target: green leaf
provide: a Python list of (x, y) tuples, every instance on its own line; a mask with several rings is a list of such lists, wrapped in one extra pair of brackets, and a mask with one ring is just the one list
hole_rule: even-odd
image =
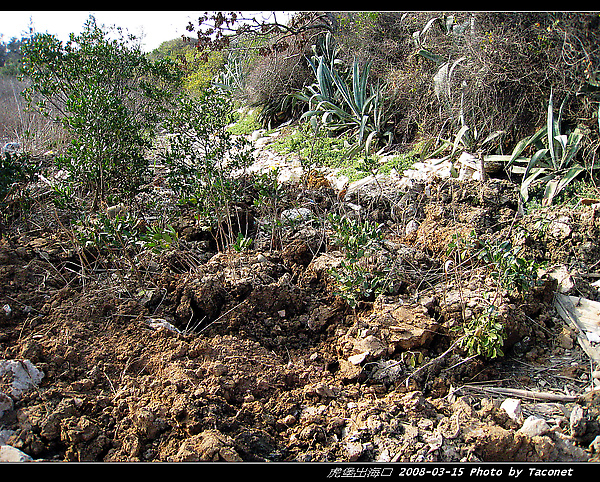
[(487, 136), (481, 144), (483, 146), (489, 142), (490, 142), (498, 137), (506, 133), (505, 132), (504, 130), (496, 130)]
[(437, 64), (441, 64), (444, 62), (444, 58), (441, 56), (433, 53), (425, 49), (422, 48), (417, 51), (415, 55), (418, 55), (434, 62)]
[(458, 148), (459, 144), (461, 143), (463, 138), (467, 133), (470, 129), (467, 125), (463, 125), (460, 129), (458, 133), (456, 134), (455, 139), (453, 143), (452, 154), (454, 154)]
[(548, 172), (548, 168), (534, 168), (530, 170), (529, 176), (525, 177), (521, 185), (520, 191), (524, 202), (527, 202), (528, 198), (528, 189), (529, 185), (541, 175)]
[(561, 178), (556, 178), (548, 182), (543, 197), (542, 205), (545, 206), (551, 205), (554, 197), (558, 194), (573, 180), (585, 169), (581, 166), (577, 165), (570, 168), (566, 174)]

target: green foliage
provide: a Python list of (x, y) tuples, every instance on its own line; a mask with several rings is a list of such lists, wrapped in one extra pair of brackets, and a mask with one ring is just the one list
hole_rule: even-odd
[(24, 56), (23, 72), (31, 81), (31, 86), (25, 92), (27, 98), (62, 125), (73, 138), (66, 154), (58, 158), (59, 166), (67, 170), (73, 182), (92, 193), (93, 199), (92, 209), (96, 209), (111, 190), (120, 193), (135, 194), (143, 182), (148, 165), (143, 152), (149, 145), (151, 133), (165, 111), (172, 96), (172, 87), (178, 85), (179, 73), (173, 62), (162, 60), (151, 62), (132, 42), (135, 38), (123, 36), (111, 41), (109, 34), (96, 25), (94, 18), (90, 17), (80, 35), (71, 34), (68, 42), (64, 44), (54, 36), (47, 34), (36, 34), (27, 40), (22, 48)]
[(501, 130), (494, 131), (484, 138), (483, 137), (481, 132), (477, 130), (476, 126), (471, 127), (463, 123), (452, 141), (445, 140), (444, 142), (452, 149), (448, 157), (453, 158), (458, 154), (464, 152), (476, 152), (487, 147), (495, 141), (497, 141), (505, 132)]
[(474, 257), (473, 251), (479, 246), (479, 241), (474, 230), (469, 233), (469, 237), (465, 239), (465, 237), (460, 234), (452, 234), (452, 240), (448, 245), (446, 249), (446, 256), (455, 260), (458, 265), (459, 265)]
[(89, 250), (93, 249), (105, 254), (115, 254), (119, 255), (131, 248), (139, 248), (143, 245), (142, 236), (138, 219), (128, 214), (117, 214), (114, 218), (110, 217), (105, 213), (100, 212), (97, 216), (85, 215), (75, 222), (76, 227), (75, 232), (76, 238), (81, 246)]
[(445, 60), (443, 56), (431, 51), (427, 44), (427, 35), (430, 29), (437, 27), (439, 32), (443, 33), (446, 37), (451, 38), (453, 42), (458, 43), (464, 35), (470, 25), (470, 21), (465, 21), (461, 23), (456, 22), (454, 15), (447, 15), (445, 14), (439, 17), (433, 17), (424, 25), (423, 29), (413, 32), (413, 40), (415, 48), (415, 54), (438, 64), (442, 64)]
[(479, 252), (479, 258), (491, 267), (491, 275), (496, 281), (499, 287), (509, 290), (516, 290), (522, 294), (533, 287), (537, 280), (537, 271), (539, 267), (537, 263), (533, 260), (528, 260), (521, 256), (522, 252), (522, 248), (514, 247), (510, 241), (504, 241), (496, 243), (485, 243)]
[(343, 67), (337, 56), (338, 51), (332, 35), (328, 32), (313, 49), (314, 55), (308, 60), (317, 81), (292, 96), (308, 104), (308, 111), (303, 114), (301, 118), (310, 119), (315, 130), (320, 127), (337, 134), (351, 129), (356, 135), (355, 149), (365, 149), (368, 154), (378, 140), (386, 138), (391, 142), (392, 132), (387, 130), (387, 119), (384, 111), (382, 93), (379, 85), (373, 86), (369, 81), (371, 65), (367, 63), (361, 67), (358, 61), (354, 61), (348, 74), (343, 71)]
[(148, 58), (153, 61), (169, 59), (171, 60), (175, 60), (187, 50), (194, 49), (194, 43), (181, 37), (180, 37), (162, 42), (158, 47), (148, 54)]
[(201, 52), (196, 49), (186, 49), (183, 53), (183, 63), (186, 73), (183, 83), (185, 89), (194, 94), (198, 94), (214, 83), (219, 76), (225, 62), (224, 56), (222, 52)]
[(256, 130), (260, 129), (261, 125), (258, 119), (259, 111), (256, 109), (250, 109), (252, 110), (241, 112), (243, 113), (235, 112), (235, 123), (228, 127), (229, 132), (237, 136), (245, 135), (249, 135)]
[(222, 63), (222, 69), (214, 76), (213, 83), (215, 86), (225, 91), (229, 92), (236, 97), (243, 97), (246, 87), (246, 81), (247, 73), (245, 68), (243, 59), (238, 55), (234, 55), (230, 54)]
[[(233, 120), (233, 104), (231, 98), (211, 86), (194, 97), (186, 95), (179, 96), (177, 107), (163, 124), (167, 134), (168, 147), (157, 151), (157, 155), (169, 168), (168, 179), (171, 186), (181, 198), (193, 203), (204, 217), (217, 226), (228, 223), (230, 206), (237, 199), (240, 192), (241, 180), (240, 174), (252, 161), (250, 145), (244, 137), (234, 137), (228, 129)], [(236, 241), (231, 238), (230, 243)]]
[(305, 123), (289, 135), (281, 137), (273, 142), (270, 146), (273, 150), (281, 154), (296, 154), (310, 165), (315, 164), (321, 166), (336, 168), (352, 168), (355, 163), (361, 158), (357, 155), (352, 155), (348, 153), (347, 144), (347, 136), (332, 137), (322, 130), (315, 132), (310, 126)]
[(342, 261), (339, 267), (334, 270), (330, 270), (330, 274), (336, 279), (336, 289), (335, 293), (345, 300), (351, 308), (355, 308), (360, 300), (372, 300), (376, 296), (385, 291), (387, 283), (384, 272), (374, 271), (369, 267), (357, 262), (350, 262)]
[[(576, 156), (582, 144), (583, 133), (577, 128), (561, 134), (561, 126), (562, 114), (566, 99), (562, 103), (557, 116), (555, 116), (553, 105), (553, 95), (551, 91), (548, 104), (546, 125), (531, 136), (521, 140), (515, 147), (509, 159), (508, 168), (520, 161), (526, 161), (525, 169), (513, 168), (513, 172), (522, 172), (523, 176), (520, 193), (525, 203), (529, 200), (529, 188), (534, 184), (545, 184), (545, 189), (542, 199), (542, 206), (551, 205), (554, 199), (565, 187), (582, 173), (586, 169), (575, 161)], [(536, 151), (528, 160), (520, 157), (523, 152), (530, 147)]]
[(456, 235), (448, 246), (446, 254), (455, 258), (458, 265), (469, 262), (474, 263), (478, 262), (488, 269), (489, 274), (496, 284), (496, 292), (493, 299), (480, 315), (467, 321), (465, 325), (456, 327), (454, 331), (462, 331), (460, 345), (467, 350), (469, 356), (483, 356), (489, 358), (494, 358), (504, 355), (502, 349), (506, 336), (503, 324), (499, 321), (495, 304), (501, 290), (516, 292), (522, 296), (529, 290), (536, 285), (538, 278), (537, 273), (539, 266), (534, 260), (528, 260), (522, 256), (522, 248), (515, 247), (510, 241), (490, 242), (483, 242), (477, 238), (474, 229), (465, 240), (464, 236)]
[(8, 43), (0, 42), (0, 75), (11, 76), (17, 76), (19, 73), (19, 67), (22, 61), (21, 47), (24, 39), (18, 39), (13, 37)]
[(239, 232), (235, 242), (232, 246), (233, 249), (238, 252), (242, 252), (247, 250), (251, 247), (253, 240), (250, 238), (245, 236), (240, 232)]
[(178, 234), (172, 226), (170, 225), (165, 226), (164, 228), (158, 225), (149, 226), (147, 233), (142, 234), (141, 239), (145, 244), (145, 246), (149, 248), (156, 254), (160, 253), (166, 250), (175, 248), (178, 244), (179, 240)]
[(346, 255), (338, 268), (328, 271), (336, 280), (336, 293), (340, 296), (354, 309), (360, 300), (370, 299), (387, 290), (390, 286), (386, 273), (387, 269), (381, 269), (373, 268), (368, 257), (381, 248), (383, 236), (380, 224), (367, 221), (362, 222), (345, 216), (330, 214), (328, 218), (333, 230), (333, 242), (341, 247)]
[(472, 319), (464, 326), (460, 346), (466, 349), (468, 356), (481, 356), (492, 359), (500, 356), (504, 356), (502, 349), (506, 335), (503, 324), (498, 321), (495, 307), (491, 305), (478, 316)]
[(334, 232), (333, 233), (334, 243), (344, 248), (346, 258), (350, 261), (356, 261), (364, 256), (370, 251), (379, 247), (383, 238), (381, 227), (378, 223), (367, 221), (361, 222), (360, 220), (334, 214), (330, 214), (328, 217)]
[(25, 212), (31, 205), (31, 198), (27, 190), (24, 186), (27, 181), (33, 181), (37, 172), (39, 172), (39, 167), (33, 163), (29, 155), (21, 153), (6, 153), (0, 153), (0, 223), (5, 222), (18, 212)]
[(5, 196), (9, 193), (12, 186), (16, 183), (23, 182), (32, 176), (32, 165), (28, 161), (28, 156), (20, 154), (2, 153), (0, 156), (0, 202), (4, 200)]
[(183, 73), (182, 83), (184, 88), (190, 93), (194, 94), (199, 92), (210, 86), (214, 82), (221, 82), (221, 78), (226, 60), (223, 52), (217, 51), (201, 51), (196, 47), (196, 43), (191, 39), (177, 38), (163, 42), (146, 57), (153, 61), (164, 60), (176, 63)]
[(477, 236), (473, 229), (467, 238), (457, 234), (453, 235), (452, 240), (447, 246), (446, 253), (447, 257), (453, 257), (458, 265), (469, 262), (473, 264), (478, 262), (489, 268), (490, 276), (496, 281), (498, 289), (515, 290), (522, 294), (533, 287), (537, 281), (537, 273), (539, 266), (534, 260), (529, 260), (522, 256), (523, 248), (515, 246), (509, 241), (499, 241), (483, 242)]

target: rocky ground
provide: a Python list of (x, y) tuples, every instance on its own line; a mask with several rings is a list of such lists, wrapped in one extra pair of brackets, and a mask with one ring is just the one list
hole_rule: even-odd
[[(515, 184), (497, 178), (486, 181), (432, 179), (399, 188), (398, 179), (391, 176), (341, 193), (327, 182), (290, 185), (278, 209), (306, 209), (315, 216), (300, 217), (275, 236), (260, 234), (265, 214), (248, 204), (238, 206), (255, 227), (253, 247), (244, 251), (218, 252), (192, 214), (182, 209), (174, 226), (182, 239), (177, 248), (132, 261), (126, 271), (113, 264), (88, 261), (85, 270), (59, 209), (39, 200), (26, 218), (6, 229), (0, 245), (0, 399), (0, 440), (4, 459), (68, 461), (353, 461), (378, 462), (600, 461), (600, 394), (597, 367), (577, 342), (577, 336), (556, 311), (552, 297), (557, 290), (598, 301), (600, 297), (593, 283), (600, 253), (598, 205), (583, 205), (576, 209), (547, 208), (519, 217)], [(500, 318), (506, 329), (505, 356), (494, 359), (470, 357), (455, 342), (459, 333), (455, 329), (482, 311), (493, 280), (483, 266), (449, 263), (448, 246), (457, 234), (467, 236), (473, 229), (479, 240), (518, 239), (531, 259), (568, 269), (568, 286), (547, 275), (523, 296), (501, 292)], [(344, 258), (322, 219), (327, 212), (353, 214), (382, 224), (386, 242), (380, 255), (393, 259), (397, 288), (390, 294), (362, 302), (352, 309), (337, 296), (331, 272)]]

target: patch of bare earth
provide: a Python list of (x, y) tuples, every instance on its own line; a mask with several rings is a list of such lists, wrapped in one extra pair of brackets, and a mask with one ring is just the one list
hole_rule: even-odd
[[(503, 359), (470, 358), (453, 344), (458, 334), (452, 329), (483, 310), (483, 296), (491, 280), (476, 269), (448, 269), (446, 251), (453, 235), (476, 232), (480, 240), (513, 235), (521, 227), (527, 252), (538, 260), (568, 266), (573, 274), (572, 292), (599, 299), (589, 274), (597, 268), (599, 219), (594, 206), (564, 212), (552, 211), (517, 217), (515, 187), (493, 179), (483, 186), (476, 182), (437, 181), (402, 192), (386, 184), (348, 200), (363, 207), (362, 215), (384, 224), (388, 257), (394, 258), (398, 292), (362, 303), (354, 311), (335, 295), (330, 269), (338, 267), (342, 255), (322, 239), (319, 228), (298, 225), (273, 247), (270, 240), (256, 240), (255, 250), (217, 253), (206, 244), (167, 253), (140, 267), (145, 276), (108, 269), (92, 273), (80, 272), (70, 239), (59, 229), (7, 235), (0, 246), (0, 305), (11, 309), (0, 313), (0, 360), (28, 360), (44, 374), (40, 383), (4, 403), (0, 423), (1, 445), (9, 445), (38, 460), (91, 461), (446, 461), (598, 461), (600, 427), (598, 391), (585, 391), (594, 384), (589, 361), (552, 306), (557, 282), (550, 277), (523, 297), (503, 293), (500, 314), (508, 335)], [(517, 389), (574, 396), (572, 400), (539, 400), (485, 389)], [(349, 209), (335, 196), (319, 190), (303, 194), (323, 203), (305, 204), (316, 212), (329, 206)], [(510, 414), (501, 406), (507, 398), (518, 398), (521, 412)], [(546, 421), (540, 430), (523, 429), (530, 415)], [(0, 377), (0, 392), (9, 394), (12, 381), (9, 372)], [(178, 228), (191, 239), (189, 226)]]

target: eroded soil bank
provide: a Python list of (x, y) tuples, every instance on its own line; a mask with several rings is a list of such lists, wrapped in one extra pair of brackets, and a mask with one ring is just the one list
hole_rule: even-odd
[[(327, 184), (291, 188), (280, 208), (307, 208), (314, 216), (285, 227), (277, 239), (260, 231), (262, 215), (248, 203), (238, 208), (255, 221), (254, 244), (249, 250), (218, 252), (193, 217), (183, 210), (175, 226), (182, 240), (177, 249), (137, 260), (129, 273), (105, 264), (83, 272), (68, 231), (55, 222), (30, 223), (27, 229), (5, 233), (0, 245), (0, 305), (9, 307), (0, 313), (0, 360), (23, 363), (27, 360), (44, 376), (25, 390), (15, 390), (15, 372), (5, 369), (0, 379), (0, 438), (3, 445), (11, 445), (36, 460), (83, 461), (531, 461), (598, 461), (600, 426), (600, 398), (592, 363), (553, 305), (556, 290), (598, 301), (600, 297), (593, 283), (600, 252), (597, 204), (574, 210), (547, 209), (519, 217), (515, 186), (503, 180), (475, 181), (432, 180), (400, 191), (389, 178), (341, 196)], [(453, 329), (482, 312), (492, 279), (481, 268), (448, 264), (448, 246), (458, 234), (467, 237), (474, 230), (478, 240), (509, 239), (524, 246), (528, 257), (568, 269), (570, 285), (547, 275), (522, 297), (503, 292), (498, 314), (506, 330), (505, 356), (493, 360), (469, 356), (454, 344), (459, 332)], [(379, 255), (394, 260), (395, 291), (351, 308), (337, 296), (331, 271), (344, 259), (324, 224), (313, 221), (328, 212), (354, 213), (382, 224), (387, 247)], [(528, 390), (558, 396), (538, 400), (488, 389)], [(513, 399), (516, 410), (507, 409), (506, 399)]]

